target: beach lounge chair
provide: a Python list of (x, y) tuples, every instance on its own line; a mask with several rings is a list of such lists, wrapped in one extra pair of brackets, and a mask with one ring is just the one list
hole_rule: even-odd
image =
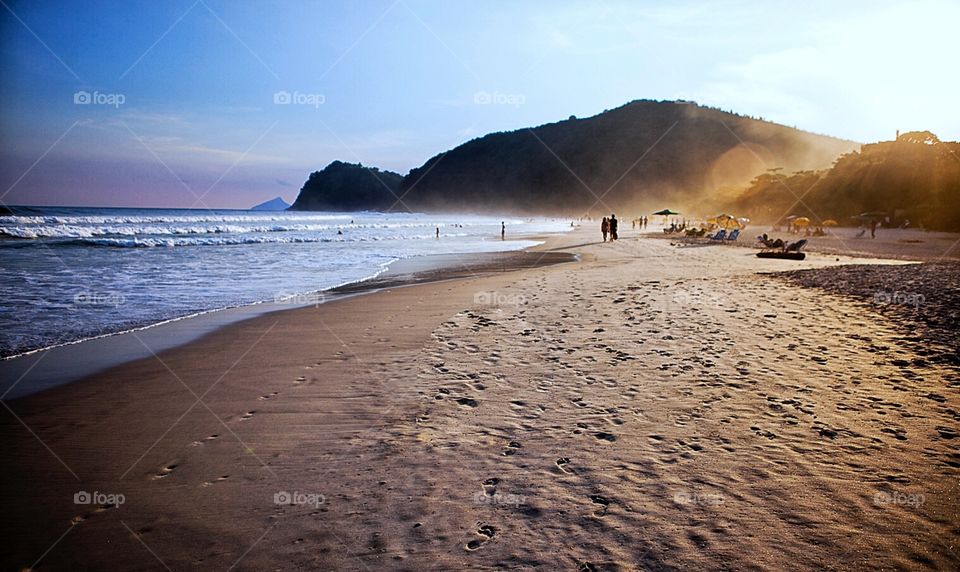
[(808, 243), (807, 239), (802, 239), (788, 245), (784, 248), (784, 252), (798, 252)]
[(726, 231), (725, 229), (721, 229), (715, 235), (708, 237), (712, 240), (724, 240), (726, 237)]
[(763, 250), (757, 254), (757, 257), (764, 258), (771, 258), (797, 260), (805, 260), (805, 254), (800, 250), (809, 242), (805, 239), (801, 239), (790, 244), (780, 249)]
[(732, 241), (736, 241), (738, 238), (740, 233), (740, 229), (736, 229), (732, 232), (731, 232), (729, 236), (727, 236), (725, 240)]

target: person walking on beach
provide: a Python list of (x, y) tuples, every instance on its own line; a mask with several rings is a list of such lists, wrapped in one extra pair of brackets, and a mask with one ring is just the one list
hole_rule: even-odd
[(611, 242), (618, 239), (618, 221), (615, 216), (615, 214), (611, 214), (609, 222), (609, 228), (610, 238)]
[(502, 221), (501, 226), (501, 240), (505, 240), (505, 223), (506, 222)]
[(876, 231), (878, 224), (879, 223), (875, 220), (871, 220), (870, 224), (870, 228), (871, 238), (875, 238)]
[(609, 231), (609, 222), (607, 217), (603, 217), (601, 224), (601, 230), (604, 242), (608, 241), (607, 240), (607, 236)]
[(436, 238), (439, 239), (440, 237), (440, 230), (438, 226), (436, 229)]

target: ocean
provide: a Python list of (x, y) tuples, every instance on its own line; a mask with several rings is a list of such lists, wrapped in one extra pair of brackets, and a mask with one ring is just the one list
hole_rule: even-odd
[[(534, 235), (569, 230), (569, 221), (472, 216), (358, 212), (342, 213), (222, 210), (14, 207), (14, 216), (0, 216), (0, 357), (6, 358), (49, 347), (140, 328), (196, 314), (257, 303), (289, 300), (294, 303), (311, 300), (314, 293), (379, 275), (392, 261), (415, 256), (516, 250), (536, 245)], [(500, 221), (506, 221), (508, 241), (500, 240)]]

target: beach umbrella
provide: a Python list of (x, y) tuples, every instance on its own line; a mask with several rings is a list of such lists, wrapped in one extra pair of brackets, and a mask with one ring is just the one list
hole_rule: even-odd
[(809, 218), (807, 217), (798, 217), (793, 220), (793, 225), (796, 226), (808, 226), (811, 222)]
[(720, 227), (728, 230), (732, 229), (741, 228), (741, 224), (737, 219), (730, 215), (726, 214), (721, 214), (714, 217), (716, 225)]
[(663, 223), (665, 227), (669, 216), (674, 215), (679, 215), (680, 213), (673, 211), (669, 209), (664, 209), (653, 213), (655, 215), (660, 215), (664, 216)]
[(836, 220), (830, 219), (826, 219), (828, 220), (823, 221), (822, 226), (827, 227), (834, 227), (839, 225), (839, 224)]

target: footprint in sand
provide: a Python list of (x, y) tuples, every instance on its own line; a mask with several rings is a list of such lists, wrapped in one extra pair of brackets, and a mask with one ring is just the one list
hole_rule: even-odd
[(517, 450), (521, 448), (521, 443), (514, 441), (510, 441), (507, 446), (503, 453), (504, 456), (511, 456), (516, 454)]
[(570, 459), (565, 457), (561, 457), (556, 460), (555, 463), (558, 469), (562, 472), (566, 474), (572, 474), (572, 471), (566, 466), (570, 463)]
[(169, 463), (154, 474), (152, 478), (155, 479), (161, 479), (166, 477), (173, 473), (173, 471), (179, 466), (179, 462), (175, 461)]
[(240, 418), (241, 421), (247, 420), (251, 418), (256, 414), (255, 410), (251, 410), (243, 414)]
[(900, 440), (907, 440), (906, 430), (900, 427), (888, 427), (881, 428), (881, 432), (893, 435), (895, 439)]
[(278, 395), (278, 392), (271, 392), (271, 393), (263, 395), (258, 398), (260, 400), (266, 400)]
[(213, 481), (206, 481), (200, 486), (204, 487), (208, 487), (217, 482), (220, 482), (228, 479), (230, 475), (224, 475), (219, 477)]
[(194, 446), (198, 446), (210, 441), (215, 440), (219, 437), (219, 434), (213, 434), (201, 440), (195, 441), (190, 445)]
[(610, 433), (606, 432), (598, 432), (593, 435), (596, 439), (608, 442), (613, 442), (617, 440), (616, 436)]
[[(757, 426), (751, 426), (749, 429), (759, 436), (765, 437), (769, 439), (773, 439), (776, 438), (776, 434), (767, 430), (764, 430)], [(833, 432), (833, 435), (827, 435), (823, 432), (821, 432), (821, 435), (832, 437), (836, 436), (836, 432)]]
[(953, 439), (958, 437), (958, 432), (950, 427), (941, 426), (937, 426), (936, 429), (941, 439)]
[(468, 407), (472, 408), (476, 408), (480, 403), (476, 400), (471, 398), (464, 397), (456, 399), (456, 401), (459, 405)]
[(476, 533), (482, 538), (471, 540), (465, 545), (465, 549), (469, 551), (473, 551), (477, 550), (487, 542), (491, 540), (496, 535), (496, 529), (490, 525), (480, 524)]
[(593, 503), (599, 505), (599, 510), (593, 514), (597, 517), (602, 517), (606, 515), (608, 509), (611, 502), (609, 499), (600, 495), (590, 495), (589, 498)]

